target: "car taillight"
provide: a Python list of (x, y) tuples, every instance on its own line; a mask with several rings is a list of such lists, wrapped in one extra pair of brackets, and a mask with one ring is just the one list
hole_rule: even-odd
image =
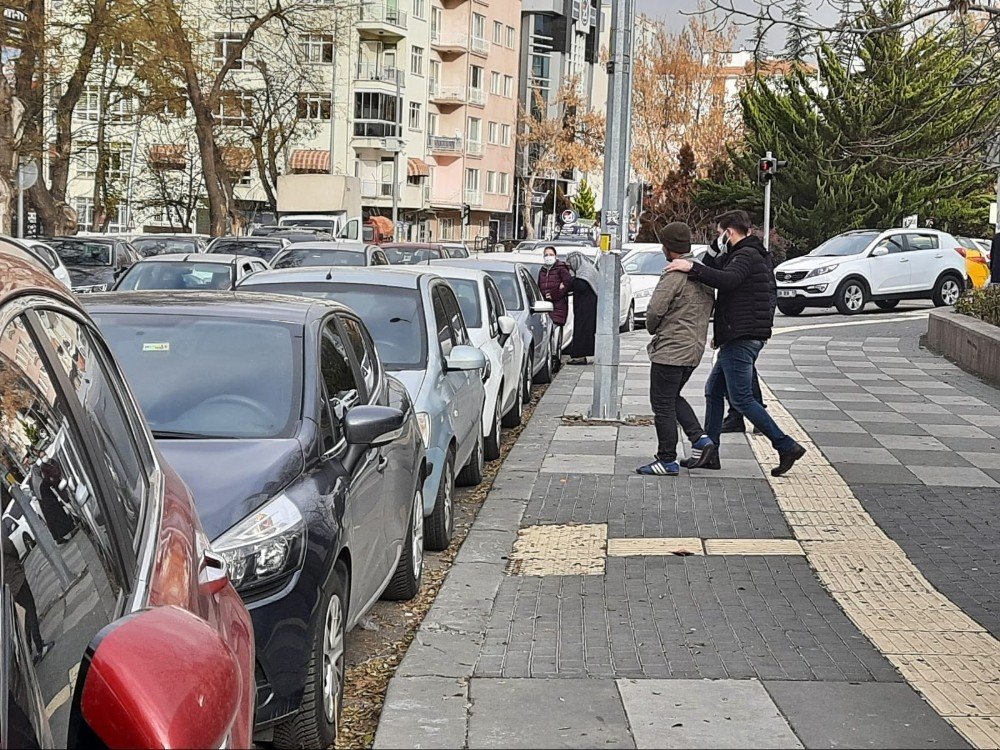
[(960, 247), (956, 247), (955, 249), (957, 253), (963, 257), (963, 258), (967, 258), (967, 250), (964, 248)]

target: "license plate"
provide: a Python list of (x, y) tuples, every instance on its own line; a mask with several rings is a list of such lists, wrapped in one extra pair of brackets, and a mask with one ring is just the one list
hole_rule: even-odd
[(777, 296), (781, 298), (788, 298), (795, 297), (797, 293), (793, 290), (777, 290)]

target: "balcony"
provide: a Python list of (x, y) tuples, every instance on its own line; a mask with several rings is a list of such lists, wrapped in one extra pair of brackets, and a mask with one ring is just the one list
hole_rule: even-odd
[(352, 146), (357, 149), (371, 149), (392, 152), (398, 148), (399, 139), (396, 134), (396, 124), (390, 121), (363, 119), (356, 118), (353, 125)]
[(361, 194), (363, 199), (391, 199), (392, 195), (392, 182), (365, 181), (361, 181)]
[(471, 157), (483, 157), (483, 145), (482, 141), (478, 141), (468, 140), (466, 143), (466, 154)]
[(380, 3), (361, 4), (357, 27), (359, 35), (364, 38), (384, 40), (393, 39), (401, 39), (406, 36), (407, 24), (407, 14), (396, 7)]
[(435, 155), (448, 156), (461, 156), (463, 149), (463, 139), (459, 136), (453, 137), (437, 136), (433, 135), (428, 137), (428, 150)]
[(429, 102), (440, 105), (459, 105), (466, 103), (466, 94), (464, 86), (443, 86), (437, 79), (431, 79), (429, 86)]
[(487, 39), (479, 37), (472, 36), (470, 48), (473, 53), (484, 57), (488, 55), (489, 51), (489, 43)]
[(477, 106), (485, 106), (486, 98), (485, 90), (480, 88), (470, 88), (468, 91), (468, 103)]
[(481, 190), (464, 189), (464, 201), (471, 206), (480, 206), (482, 203), (482, 194)]
[(397, 84), (402, 87), (405, 82), (404, 70), (374, 62), (359, 62), (355, 70), (354, 82), (363, 86), (373, 85), (376, 89), (390, 88), (394, 91)]
[(430, 37), (431, 47), (435, 50), (441, 53), (465, 53), (469, 48), (469, 35), (461, 33), (443, 33), (437, 29), (432, 29)]

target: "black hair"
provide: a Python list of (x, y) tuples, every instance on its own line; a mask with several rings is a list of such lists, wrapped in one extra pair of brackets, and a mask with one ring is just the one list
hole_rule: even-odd
[(752, 226), (751, 221), (747, 213), (741, 210), (733, 210), (722, 214), (716, 220), (719, 227), (724, 230), (732, 229), (744, 235), (749, 235)]

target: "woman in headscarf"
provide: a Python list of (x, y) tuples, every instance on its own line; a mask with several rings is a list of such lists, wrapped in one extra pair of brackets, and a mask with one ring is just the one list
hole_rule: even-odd
[(569, 266), (558, 258), (556, 247), (548, 246), (543, 249), (543, 267), (539, 270), (537, 282), (544, 299), (553, 303), (554, 309), (550, 316), (554, 324), (561, 327), (565, 324), (568, 316), (569, 300), (573, 283), (573, 273)]
[(592, 261), (580, 252), (572, 252), (567, 257), (567, 263), (575, 274), (572, 287), (574, 322), (573, 337), (567, 352), (571, 358), (568, 364), (577, 365), (584, 365), (588, 362), (587, 358), (594, 356), (596, 332), (598, 273), (596, 267)]

